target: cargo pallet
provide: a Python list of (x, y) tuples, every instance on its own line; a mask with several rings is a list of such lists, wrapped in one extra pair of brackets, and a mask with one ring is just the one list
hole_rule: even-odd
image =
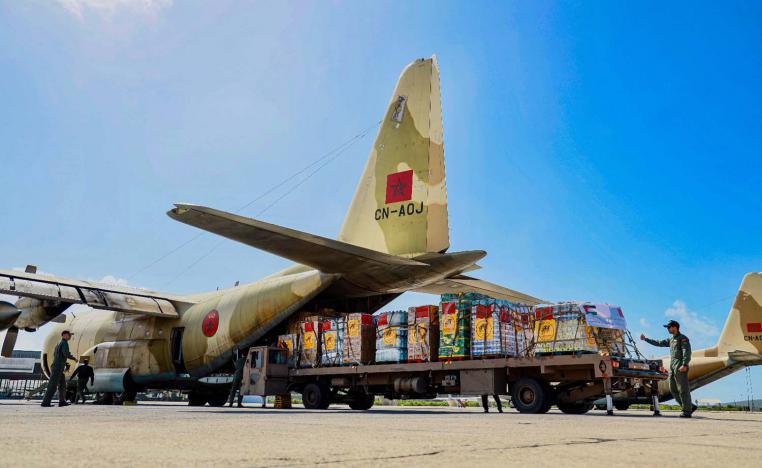
[[(366, 365), (288, 369), (286, 349), (260, 346), (249, 349), (241, 391), (245, 395), (275, 395), (293, 391), (301, 393), (304, 406), (308, 409), (325, 409), (335, 403), (347, 404), (354, 410), (366, 410), (372, 407), (376, 394), (391, 399), (411, 398), (422, 399), (448, 394), (471, 395), (511, 395), (515, 409), (523, 413), (546, 413), (554, 403), (565, 413), (582, 414), (592, 409), (594, 401), (606, 397), (608, 414), (613, 414), (613, 393), (633, 392), (654, 402), (654, 408), (658, 412), (658, 382), (668, 378), (659, 360), (635, 360), (595, 354), (570, 354), (526, 357), (505, 357), (486, 359), (467, 359), (412, 363), (387, 363)], [(649, 370), (641, 369), (645, 363)]]
[(599, 354), (593, 351), (575, 350), (571, 350), (569, 351), (562, 351), (540, 352), (534, 352), (535, 356), (539, 357), (546, 356), (556, 356), (571, 355), (575, 355), (594, 354), (596, 355)]

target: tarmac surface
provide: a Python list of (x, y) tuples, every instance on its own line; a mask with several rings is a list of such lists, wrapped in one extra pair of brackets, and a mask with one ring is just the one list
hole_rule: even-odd
[(762, 415), (737, 412), (697, 412), (693, 419), (680, 419), (672, 411), (657, 419), (647, 411), (618, 412), (612, 418), (597, 410), (581, 416), (566, 415), (554, 410), (545, 415), (523, 415), (513, 411), (485, 414), (478, 408), (420, 407), (375, 407), (367, 412), (357, 412), (341, 407), (324, 411), (262, 409), (251, 405), (243, 409), (232, 408), (190, 407), (178, 404), (144, 402), (134, 406), (80, 406), (41, 408), (38, 403), (2, 400), (0, 406), (0, 466), (229, 466), (265, 467), (319, 465), (376, 466), (504, 466), (512, 464), (535, 466), (589, 466), (593, 464), (663, 466), (737, 466), (758, 464), (756, 449), (762, 437)]

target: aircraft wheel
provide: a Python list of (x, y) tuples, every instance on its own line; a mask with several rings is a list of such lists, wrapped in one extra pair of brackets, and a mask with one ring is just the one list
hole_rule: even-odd
[(135, 390), (126, 390), (120, 393), (115, 393), (113, 397), (113, 404), (120, 405), (128, 401), (136, 401), (137, 391)]
[(615, 401), (614, 406), (617, 410), (624, 411), (628, 410), (631, 404), (622, 402), (618, 403), (617, 404)]
[(552, 401), (549, 394), (548, 387), (536, 379), (530, 378), (523, 378), (511, 385), (512, 400), (516, 409), (522, 413), (534, 414), (545, 413), (549, 410)]
[(326, 385), (320, 382), (313, 382), (308, 384), (307, 384), (302, 392), (302, 398), (305, 408), (310, 409), (327, 409), (330, 404), (330, 391)]
[(585, 414), (593, 408), (593, 404), (586, 402), (568, 402), (566, 403), (558, 403), (557, 406), (563, 413), (568, 414)]
[(95, 397), (94, 404), (99, 405), (112, 405), (114, 401), (114, 393), (96, 393)]

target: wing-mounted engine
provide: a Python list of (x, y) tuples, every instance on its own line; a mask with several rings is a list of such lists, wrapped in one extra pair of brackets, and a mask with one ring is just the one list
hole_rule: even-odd
[(3, 342), (1, 356), (6, 357), (11, 357), (20, 330), (34, 332), (42, 326), (49, 322), (63, 323), (66, 319), (62, 314), (71, 304), (55, 301), (40, 300), (31, 298), (21, 298), (14, 304), (7, 302), (0, 302), (0, 330), (6, 330), (6, 334)]
[(36, 266), (28, 265), (25, 271), (0, 270), (0, 294), (7, 294), (21, 297), (14, 305), (4, 301), (0, 306), (0, 330), (7, 329), (1, 356), (9, 357), (12, 353), (19, 330), (34, 331), (50, 321), (64, 322), (65, 318), (62, 314), (71, 304), (81, 304), (97, 310), (115, 311), (130, 314), (168, 318), (178, 318), (179, 311), (189, 307), (196, 303), (182, 297), (164, 294), (137, 288), (125, 287), (80, 280), (73, 280), (38, 274)]
[[(52, 321), (62, 322), (66, 319), (61, 315), (70, 305), (59, 301), (41, 300), (27, 297), (23, 297), (14, 304), (4, 301), (0, 302), (0, 330), (7, 330), (3, 343), (1, 355), (5, 357), (11, 357), (20, 329), (30, 332), (33, 332), (45, 324)], [(28, 265), (24, 273), (35, 274), (37, 269), (34, 265)]]

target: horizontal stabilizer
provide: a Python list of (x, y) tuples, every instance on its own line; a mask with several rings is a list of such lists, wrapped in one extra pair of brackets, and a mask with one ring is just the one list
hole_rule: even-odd
[(728, 353), (728, 357), (734, 361), (737, 362), (743, 363), (747, 365), (758, 365), (762, 364), (762, 354), (759, 354), (742, 351), (732, 351)]
[(327, 273), (344, 273), (370, 266), (384, 265), (389, 266), (428, 267), (425, 263), (372, 250), (342, 242), (298, 231), (207, 207), (185, 204), (178, 204), (167, 213), (173, 219), (271, 253)]
[(73, 304), (83, 304), (98, 309), (113, 310), (128, 313), (167, 317), (175, 317), (179, 316), (175, 305), (192, 303), (181, 297), (163, 294), (141, 289), (103, 284), (89, 281), (64, 279), (46, 275), (42, 275), (11, 270), (0, 270), (0, 293), (23, 297), (27, 297), (44, 300), (49, 300)]
[(503, 299), (523, 304), (534, 305), (549, 302), (544, 300), (533, 297), (520, 292), (503, 287), (486, 281), (473, 278), (463, 275), (442, 280), (430, 285), (413, 290), (419, 292), (433, 294), (451, 294), (466, 293), (470, 292), (482, 294), (499, 299)]

